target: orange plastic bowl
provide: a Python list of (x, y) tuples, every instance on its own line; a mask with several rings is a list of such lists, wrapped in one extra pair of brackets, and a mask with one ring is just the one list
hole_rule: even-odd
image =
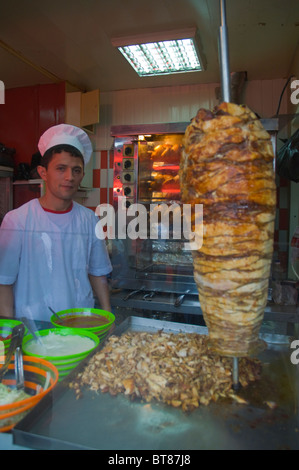
[[(24, 374), (24, 381), (25, 391), (30, 397), (18, 401), (10, 404), (0, 405), (0, 432), (5, 432), (11, 430), (25, 415), (33, 407), (46, 395), (54, 388), (58, 381), (59, 374), (57, 368), (48, 361), (39, 358), (28, 356), (23, 356)], [(14, 369), (14, 357), (13, 357), (9, 366), (9, 368), (2, 380), (3, 384), (14, 389), (16, 383)], [(0, 359), (1, 363), (0, 370), (3, 365), (5, 357), (1, 356)]]

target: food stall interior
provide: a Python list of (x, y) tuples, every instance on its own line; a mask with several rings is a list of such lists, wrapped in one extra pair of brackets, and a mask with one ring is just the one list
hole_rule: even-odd
[[(178, 449), (184, 450), (201, 449), (251, 449), (298, 449), (298, 387), (297, 366), (291, 362), (290, 351), (291, 335), (261, 332), (261, 337), (268, 347), (257, 356), (263, 365), (260, 379), (247, 388), (243, 387), (238, 391), (237, 402), (222, 399), (207, 406), (201, 406), (189, 413), (157, 401), (134, 400), (123, 394), (114, 395), (85, 387), (80, 397), (76, 396), (73, 385), (94, 355), (105, 347), (105, 341), (74, 370), (13, 429), (14, 443), (30, 448), (41, 449), (87, 450), (100, 449), (112, 450), (129, 449), (141, 450)], [(192, 322), (167, 321), (167, 312), (195, 313), (199, 318), (201, 312), (194, 280), (190, 252), (183, 251), (185, 239), (149, 238), (147, 225), (144, 238), (140, 240), (128, 237), (120, 231), (116, 230), (118, 237), (112, 240), (112, 259), (114, 270), (111, 281), (116, 293), (112, 295), (117, 321), (113, 336), (120, 337), (129, 332), (195, 333), (207, 336), (207, 328)], [(116, 211), (121, 210), (118, 197), (126, 196), (124, 204), (126, 211), (134, 204), (139, 203), (145, 206), (148, 218), (152, 209), (151, 204), (160, 203), (180, 204), (177, 177), (182, 138), (185, 127), (183, 123), (168, 126), (164, 130), (155, 126), (115, 129), (114, 166), (114, 207)], [(276, 123), (271, 120), (263, 123), (272, 136), (275, 145)], [(120, 313), (127, 310), (131, 312), (123, 322)], [(142, 313), (146, 308), (150, 311), (149, 319)], [(284, 309), (284, 320), (288, 319), (288, 312)], [(163, 158), (157, 152), (166, 151)], [(126, 231), (129, 226), (130, 220), (126, 220)], [(187, 291), (191, 300), (184, 297)], [(152, 312), (158, 312), (156, 319)], [(273, 312), (268, 313), (274, 320)]]
[[(160, 451), (170, 449), (190, 450), (199, 449), (298, 449), (298, 370), (297, 355), (290, 352), (291, 336), (268, 334), (261, 333), (261, 338), (268, 344), (258, 357), (262, 364), (260, 379), (252, 383), (248, 390), (243, 386), (232, 402), (224, 398), (186, 413), (174, 406), (166, 406), (165, 402), (130, 398), (125, 393), (114, 394), (86, 387), (79, 400), (72, 385), (94, 355), (105, 348), (105, 341), (76, 368), (15, 427), (13, 433), (15, 443), (37, 449), (147, 449)], [(140, 306), (158, 312), (179, 312), (201, 314), (197, 291), (193, 277), (192, 250), (187, 249), (189, 240), (179, 235), (175, 228), (175, 209), (181, 215), (180, 187), (178, 177), (182, 140), (187, 123), (166, 125), (123, 126), (111, 129), (114, 140), (114, 175), (113, 200), (117, 226), (114, 227), (116, 236), (112, 237), (111, 250), (113, 269), (111, 281), (113, 307), (124, 308), (128, 306), (136, 312)], [(113, 337), (120, 337), (128, 332), (170, 333), (196, 333), (199, 337), (209, 334), (205, 326), (167, 321), (159, 314), (159, 320), (131, 315), (114, 330)], [(171, 205), (174, 210), (163, 220), (161, 213), (152, 225), (152, 217), (157, 204)], [(275, 153), (277, 125), (276, 120), (265, 120), (261, 122), (271, 135)], [(180, 360), (189, 355), (184, 351), (176, 350), (179, 368), (183, 369)], [(144, 216), (136, 224), (134, 209)], [(214, 370), (202, 376), (209, 378), (216, 374)], [(181, 460), (179, 465), (188, 464), (190, 460)], [(93, 385), (95, 371), (92, 370), (91, 381)], [(153, 227), (157, 236), (151, 236)], [(140, 236), (135, 237), (137, 226)], [(190, 360), (186, 367), (192, 367)]]

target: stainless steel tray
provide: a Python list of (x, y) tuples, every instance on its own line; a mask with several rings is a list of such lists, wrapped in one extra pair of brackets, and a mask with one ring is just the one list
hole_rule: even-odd
[[(54, 449), (155, 450), (230, 449), (299, 449), (298, 408), (298, 400), (299, 368), (290, 362), (291, 350), (289, 346), (289, 338), (283, 336), (267, 335), (268, 348), (259, 357), (263, 363), (263, 372), (261, 380), (238, 393), (249, 401), (249, 405), (242, 405), (226, 400), (201, 407), (189, 414), (163, 404), (155, 403), (147, 404), (136, 401), (132, 402), (124, 396), (113, 396), (84, 390), (83, 398), (76, 400), (74, 392), (69, 388), (69, 383), (83, 368), (90, 356), (54, 389), (52, 394), (41, 401), (13, 430), (14, 444), (37, 449)], [(161, 329), (174, 332), (197, 332), (205, 335), (208, 330), (204, 327), (137, 317), (130, 317), (117, 327), (113, 334), (120, 335), (127, 330), (142, 331), (156, 331)], [(274, 410), (267, 406), (266, 401), (276, 402), (277, 406)]]

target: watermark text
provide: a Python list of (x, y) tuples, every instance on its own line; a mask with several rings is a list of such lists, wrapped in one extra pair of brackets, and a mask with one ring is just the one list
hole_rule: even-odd
[(184, 250), (198, 250), (202, 247), (203, 239), (203, 204), (197, 204), (193, 206), (186, 204), (179, 204), (174, 202), (170, 204), (165, 203), (149, 204), (149, 209), (141, 203), (135, 203), (126, 208), (126, 197), (120, 196), (118, 199), (117, 208), (109, 204), (101, 204), (96, 208), (95, 213), (99, 218), (96, 228), (96, 236), (100, 239), (123, 239), (130, 238), (131, 240), (142, 239), (169, 239), (184, 240)]
[(299, 364), (299, 340), (295, 340), (290, 344), (290, 348), (295, 350), (291, 353), (290, 359), (292, 364), (297, 365)]
[(292, 104), (297, 105), (299, 104), (299, 80), (293, 80), (290, 85), (292, 90), (295, 90), (291, 92), (291, 96), (290, 97)]
[(5, 104), (5, 87), (4, 82), (0, 80), (0, 104)]

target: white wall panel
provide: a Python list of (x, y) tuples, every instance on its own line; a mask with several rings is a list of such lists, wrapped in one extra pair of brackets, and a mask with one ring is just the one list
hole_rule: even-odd
[[(243, 95), (243, 101), (255, 112), (262, 118), (268, 118), (274, 116), (277, 110), (279, 99), (287, 79), (277, 79), (275, 80), (264, 80), (248, 81), (246, 83)], [(280, 109), (280, 114), (287, 114), (287, 102), (288, 96), (287, 91), (284, 94)]]
[(216, 104), (215, 91), (215, 84), (195, 86), (169, 87), (120, 91), (114, 92), (112, 98), (112, 104), (113, 108), (112, 117), (112, 125), (131, 124), (140, 124), (151, 123), (189, 121), (201, 106), (208, 107), (212, 107)]
[[(110, 149), (113, 141), (110, 135), (110, 128), (114, 125), (127, 125), (157, 123), (188, 122), (195, 116), (200, 107), (211, 109), (217, 104), (215, 90), (219, 83), (197, 85), (129, 90), (101, 93), (100, 123), (96, 128), (95, 142), (96, 150)], [(267, 118), (273, 116), (277, 109), (279, 98), (286, 80), (280, 79), (276, 80), (247, 81), (241, 99), (255, 112), (259, 114), (261, 118)], [(281, 104), (280, 113), (287, 113), (287, 94), (286, 92)]]

